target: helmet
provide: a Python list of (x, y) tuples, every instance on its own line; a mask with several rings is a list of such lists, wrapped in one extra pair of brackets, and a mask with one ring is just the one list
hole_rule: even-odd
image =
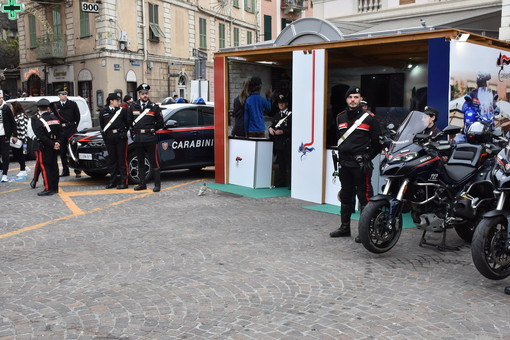
[(472, 144), (476, 144), (487, 143), (491, 141), (491, 130), (489, 126), (479, 121), (478, 121), (471, 124), (466, 134), (467, 141)]

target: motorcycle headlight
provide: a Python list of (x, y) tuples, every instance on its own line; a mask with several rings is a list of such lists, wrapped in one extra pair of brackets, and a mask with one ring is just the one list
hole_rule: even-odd
[(391, 157), (389, 158), (390, 163), (401, 162), (407, 162), (412, 160), (416, 158), (419, 155), (415, 152), (408, 152), (408, 153), (396, 155), (397, 156)]

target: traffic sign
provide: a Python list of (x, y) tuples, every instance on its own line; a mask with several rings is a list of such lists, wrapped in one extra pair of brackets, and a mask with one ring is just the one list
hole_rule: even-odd
[(99, 13), (99, 5), (98, 3), (94, 3), (82, 2), (81, 6), (81, 10), (84, 12), (93, 13)]
[(9, 14), (8, 15), (8, 19), (12, 20), (16, 20), (18, 16), (18, 13), (22, 11), (23, 10), (23, 6), (22, 4), (18, 4), (17, 5), (16, 0), (9, 0), (7, 4), (3, 4), (1, 7), (1, 12)]
[(207, 53), (204, 52), (198, 49), (194, 48), (193, 47), (192, 55), (200, 59), (207, 59)]

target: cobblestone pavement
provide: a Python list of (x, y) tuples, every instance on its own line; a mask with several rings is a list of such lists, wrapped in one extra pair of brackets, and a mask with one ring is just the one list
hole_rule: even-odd
[(168, 173), (163, 174), (163, 191), (159, 193), (110, 190), (103, 190), (104, 182), (87, 178), (66, 178), (59, 195), (39, 198), (27, 183), (0, 183), (1, 216), (0, 221), (0, 339), (371, 339), (501, 339), (510, 337), (510, 305), (503, 289), (509, 280), (497, 282), (484, 279), (473, 266), (469, 248), (450, 230), (448, 238), (451, 244), (461, 245), (461, 251), (443, 253), (431, 248), (417, 247), (420, 233), (413, 229), (404, 230), (400, 241), (392, 251), (381, 255), (371, 254), (351, 239), (332, 239), (327, 235), (338, 224), (338, 217), (301, 208), (311, 203), (285, 197), (258, 200), (208, 189), (202, 197), (197, 195), (200, 182), (213, 182), (212, 171)]

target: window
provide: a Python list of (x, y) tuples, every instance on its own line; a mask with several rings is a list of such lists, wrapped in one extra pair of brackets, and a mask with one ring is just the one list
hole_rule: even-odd
[(238, 8), (240, 8), (239, 1), (240, 0), (233, 0), (233, 7)]
[(224, 48), (225, 46), (225, 24), (223, 23), (219, 23), (219, 48)]
[(200, 18), (199, 21), (199, 48), (203, 49), (207, 49), (207, 43), (206, 24), (206, 19), (204, 18)]
[(281, 21), (281, 30), (283, 30), (288, 24), (292, 23), (292, 21), (288, 19), (284, 18), (282, 18)]
[(90, 32), (89, 13), (87, 12), (85, 12), (80, 9), (80, 38), (88, 37), (91, 35)]
[(158, 8), (160, 6), (150, 3), (149, 4), (149, 40), (154, 41), (159, 41), (159, 38), (164, 37), (166, 37), (165, 36), (159, 25), (159, 21)]
[(245, 11), (252, 13), (254, 13), (255, 4), (255, 0), (244, 0), (244, 7)]
[(183, 109), (174, 113), (169, 119), (174, 120), (178, 123), (177, 127), (194, 127), (198, 126), (198, 113), (196, 108), (191, 108), (187, 109)]
[(29, 35), (29, 47), (32, 48), (36, 48), (37, 46), (36, 26), (36, 19), (34, 15), (30, 14), (28, 15)]
[(272, 38), (272, 17), (268, 15), (264, 15), (264, 39), (265, 41), (273, 39)]
[(247, 31), (247, 44), (251, 44), (253, 43), (252, 38), (252, 33), (251, 31)]
[(234, 35), (234, 46), (239, 46), (239, 28), (234, 27), (233, 31)]
[(214, 126), (214, 109), (210, 107), (202, 107), (200, 111), (200, 125), (205, 126)]
[(53, 26), (54, 40), (57, 41), (61, 39), (62, 35), (62, 24), (60, 11), (60, 7), (53, 7), (52, 10)]

